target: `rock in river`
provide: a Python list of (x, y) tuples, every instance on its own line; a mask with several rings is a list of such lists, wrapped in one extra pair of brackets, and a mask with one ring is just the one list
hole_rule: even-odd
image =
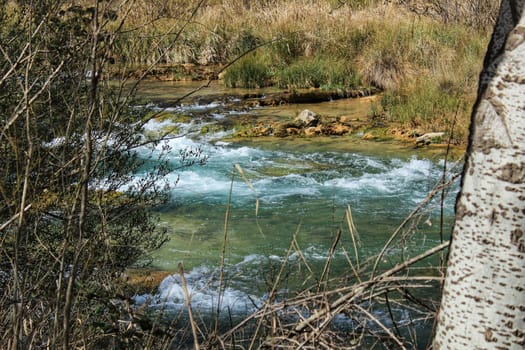
[(299, 127), (310, 127), (315, 126), (318, 124), (319, 120), (318, 115), (314, 112), (307, 109), (303, 110), (303, 112), (302, 110), (294, 120), (294, 124)]

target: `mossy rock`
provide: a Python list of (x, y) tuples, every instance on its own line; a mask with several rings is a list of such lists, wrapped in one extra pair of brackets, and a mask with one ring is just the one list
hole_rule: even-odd
[(149, 131), (145, 132), (144, 135), (147, 139), (152, 140), (159, 138), (159, 136), (166, 135), (175, 135), (180, 134), (180, 129), (178, 126), (174, 125), (167, 125), (160, 129), (161, 130)]
[(180, 128), (177, 126), (171, 125), (162, 128), (161, 131), (162, 134), (173, 135), (180, 134)]
[(191, 115), (181, 114), (176, 114), (172, 120), (175, 122), (180, 123), (189, 123), (192, 121), (192, 117)]
[(155, 116), (155, 120), (159, 122), (166, 121), (171, 121), (177, 123), (187, 123), (191, 122), (192, 118), (192, 116), (191, 115), (175, 113), (171, 112), (161, 112), (156, 118)]
[(201, 127), (200, 132), (201, 134), (205, 134), (223, 131), (225, 130), (223, 126), (215, 124), (209, 124)]

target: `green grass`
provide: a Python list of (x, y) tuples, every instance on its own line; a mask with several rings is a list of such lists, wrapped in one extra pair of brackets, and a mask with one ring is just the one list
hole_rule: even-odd
[(276, 75), (276, 84), (282, 88), (286, 88), (290, 90), (298, 88), (325, 88), (329, 89), (336, 88), (346, 88), (355, 87), (360, 84), (360, 79), (352, 66), (340, 60), (333, 60), (325, 58), (314, 58), (312, 59), (303, 59), (295, 62), (278, 71)]
[(467, 135), (469, 108), (473, 104), (477, 81), (489, 35), (458, 22), (445, 24), (436, 18), (412, 15), (402, 7), (382, 6), (379, 0), (352, 0), (343, 2), (328, 0), (316, 2), (305, 0), (288, 1), (276, 0), (262, 2), (231, 0), (209, 2), (188, 25), (175, 43), (171, 34), (161, 34), (181, 27), (179, 23), (168, 20), (144, 27), (141, 32), (121, 38), (119, 43), (123, 55), (116, 60), (127, 64), (142, 65), (158, 60), (167, 66), (183, 63), (208, 64), (225, 64), (247, 51), (257, 48), (227, 69), (224, 76), (224, 85), (231, 87), (256, 88), (271, 85), (286, 89), (311, 88), (348, 88), (371, 85), (384, 90), (384, 97), (380, 107), (391, 120), (410, 127), (417, 125), (426, 129), (442, 128), (457, 118), (458, 135)]
[(236, 88), (234, 87), (253, 88), (259, 88), (270, 85), (271, 72), (267, 60), (263, 57), (254, 53), (255, 54), (250, 54), (242, 58), (228, 69), (224, 76), (224, 84), (229, 87)]

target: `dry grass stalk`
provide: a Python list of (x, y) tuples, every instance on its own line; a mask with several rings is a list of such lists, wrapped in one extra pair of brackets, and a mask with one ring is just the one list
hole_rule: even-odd
[(195, 350), (200, 350), (198, 334), (197, 333), (198, 327), (194, 319), (191, 304), (191, 297), (188, 291), (187, 284), (185, 279), (183, 266), (182, 263), (179, 263), (178, 267), (184, 294), (188, 311), (192, 333), (194, 341), (194, 346)]
[(442, 193), (444, 188), (448, 188), (459, 178), (460, 174), (456, 174), (450, 178), (447, 182), (443, 182), (439, 181), (433, 189), (429, 192), (425, 198), (405, 219), (394, 232), (386, 243), (383, 247), (381, 251), (378, 255), (375, 261), (372, 272), (372, 276), (374, 275), (380, 262), (393, 241), (399, 235), (402, 230), (416, 215), (419, 211), (423, 208), (438, 194)]
[[(411, 325), (417, 322), (426, 322), (434, 317), (436, 304), (433, 300), (429, 305), (425, 300), (419, 298), (412, 292), (439, 286), (443, 277), (436, 270), (425, 268), (423, 275), (415, 264), (446, 249), (450, 242), (443, 242), (412, 258), (408, 258), (382, 273), (378, 273), (379, 262), (395, 242), (405, 226), (412, 230), (414, 224), (420, 221), (424, 209), (436, 195), (440, 194), (457, 179), (457, 175), (453, 175), (447, 180), (444, 174), (439, 183), (433, 188), (422, 202), (398, 228), (384, 246), (378, 256), (367, 259), (361, 263), (354, 263), (347, 253), (341, 242), (341, 228), (333, 241), (326, 262), (317, 285), (283, 301), (277, 301), (275, 297), (281, 283), (289, 258), (294, 251), (313, 277), (313, 273), (301, 251), (296, 239), (297, 231), (293, 236), (285, 258), (270, 290), (268, 299), (258, 310), (218, 337), (222, 349), (238, 335), (251, 327), (248, 349), (258, 348), (263, 349), (308, 349), (333, 348), (350, 349), (359, 348), (371, 341), (394, 344), (401, 349), (406, 348), (411, 340), (415, 344), (418, 340), (414, 330), (410, 330)], [(338, 245), (345, 255), (354, 278), (329, 278), (329, 270)], [(349, 229), (356, 261), (358, 257), (359, 238), (351, 215), (351, 209), (347, 208), (344, 219)], [(351, 330), (345, 332), (345, 339), (341, 339), (337, 329), (333, 329), (336, 318), (344, 314), (353, 325)], [(386, 304), (394, 329), (388, 325), (374, 313), (374, 305)], [(415, 316), (398, 324), (392, 310), (392, 306), (402, 310), (408, 310)], [(405, 245), (408, 233), (403, 233), (397, 244)], [(393, 292), (406, 300), (397, 300), (390, 297)], [(400, 328), (407, 329), (408, 335), (402, 335)], [(379, 329), (369, 328), (371, 323), (375, 324)], [(349, 336), (352, 340), (348, 346)]]
[(359, 235), (354, 223), (350, 205), (348, 205), (346, 211), (345, 216), (347, 221), (347, 225), (350, 233), (351, 235), (354, 252), (356, 260), (356, 264), (359, 265), (359, 260), (358, 247), (360, 244), (360, 240)]

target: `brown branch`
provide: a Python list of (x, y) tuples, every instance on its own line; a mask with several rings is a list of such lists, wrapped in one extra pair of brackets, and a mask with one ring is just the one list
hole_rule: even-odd
[(327, 308), (322, 310), (318, 310), (312, 315), (295, 327), (295, 331), (299, 332), (305, 329), (308, 325), (313, 323), (337, 309), (342, 305), (349, 301), (354, 300), (357, 296), (362, 295), (365, 290), (370, 287), (373, 286), (413, 264), (430, 256), (448, 247), (450, 241), (447, 241), (417, 256), (395, 266), (382, 274), (372, 278), (371, 280), (363, 283), (355, 287), (348, 293), (344, 295), (335, 301)]

